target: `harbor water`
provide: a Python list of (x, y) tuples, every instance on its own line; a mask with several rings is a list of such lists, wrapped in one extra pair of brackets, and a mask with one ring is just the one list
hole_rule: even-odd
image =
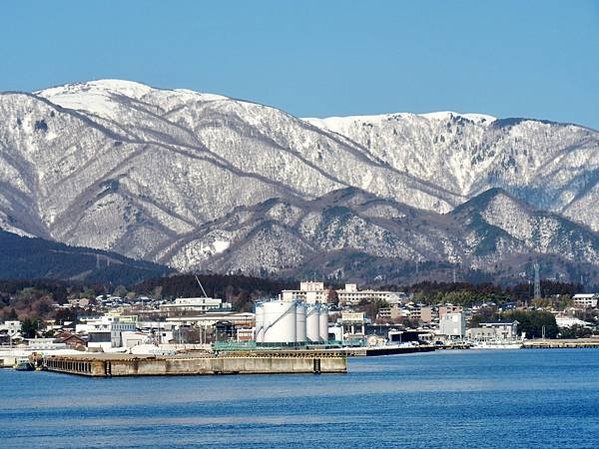
[(350, 359), (348, 374), (312, 375), (255, 375), (166, 377), (88, 378), (45, 372), (18, 372), (8, 369), (0, 370), (0, 440), (6, 448), (82, 448), (301, 447), (319, 448), (360, 447), (445, 448), (451, 447), (528, 448), (534, 447), (596, 448), (599, 436), (599, 349), (555, 349), (551, 350), (455, 351)]

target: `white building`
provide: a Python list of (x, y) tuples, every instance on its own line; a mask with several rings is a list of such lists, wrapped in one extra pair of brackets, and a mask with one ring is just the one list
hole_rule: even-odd
[(177, 298), (173, 303), (160, 305), (160, 311), (165, 313), (169, 316), (179, 316), (187, 314), (204, 313), (211, 311), (219, 310), (223, 309), (227, 310), (231, 309), (231, 303), (225, 303), (219, 298), (197, 297), (190, 297), (188, 298)]
[(307, 304), (317, 304), (315, 303), (327, 304), (330, 290), (324, 288), (324, 282), (306, 281), (301, 281), (299, 290), (283, 290), (281, 294), (282, 300), (287, 302), (297, 300), (304, 302)]
[(364, 312), (342, 312), (338, 323), (342, 326), (344, 334), (349, 335), (365, 335), (366, 329), (365, 331), (366, 319)]
[(136, 331), (125, 331), (121, 333), (122, 346), (126, 348), (130, 348), (144, 344), (147, 344), (150, 339), (148, 335), (144, 333)]
[(35, 338), (27, 340), (27, 349), (37, 351), (45, 350), (49, 350), (68, 349), (68, 347), (65, 343), (61, 343), (55, 342), (55, 338)]
[(591, 328), (593, 327), (593, 324), (579, 319), (578, 318), (560, 315), (556, 316), (556, 323), (558, 327), (563, 328), (570, 328), (576, 325)]
[(6, 321), (0, 324), (0, 332), (4, 332), (11, 338), (16, 338), (21, 336), (21, 322), (17, 320), (12, 321)]
[(100, 348), (103, 350), (122, 346), (122, 332), (131, 332), (137, 330), (137, 316), (131, 315), (108, 314), (99, 318), (81, 320), (85, 322), (76, 325), (76, 334), (88, 334), (88, 347), (93, 348)]
[(132, 332), (136, 331), (137, 327), (137, 316), (121, 316), (119, 317), (114, 317), (111, 323), (111, 346), (114, 348), (123, 346), (122, 335), (123, 332)]
[(512, 342), (518, 339), (517, 331), (518, 321), (513, 321), (511, 322), (481, 322), (479, 327), (469, 329), (466, 333), (468, 339), (477, 342), (493, 341), (494, 342)]
[(598, 305), (599, 294), (577, 294), (573, 296), (573, 305), (577, 308), (585, 309), (588, 308), (596, 308)]
[(362, 302), (369, 302), (384, 301), (391, 305), (400, 303), (403, 300), (407, 298), (404, 292), (397, 292), (373, 290), (359, 290), (357, 284), (353, 283), (348, 284), (345, 284), (345, 288), (336, 291), (339, 302), (342, 305), (356, 305)]
[(466, 330), (466, 323), (464, 313), (459, 312), (455, 313), (447, 313), (442, 317), (440, 318), (439, 325), (439, 334), (446, 335), (452, 337), (464, 337)]

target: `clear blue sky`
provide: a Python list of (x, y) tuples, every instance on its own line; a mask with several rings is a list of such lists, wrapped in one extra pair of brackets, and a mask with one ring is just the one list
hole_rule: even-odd
[(185, 88), (243, 98), (279, 107), (299, 116), (320, 116), (451, 110), (575, 122), (599, 129), (599, 1), (349, 1), (288, 1), (284, 0), (258, 1), (36, 1), (15, 0), (0, 3), (0, 90), (34, 90), (63, 83), (105, 78), (137, 80), (158, 87)]

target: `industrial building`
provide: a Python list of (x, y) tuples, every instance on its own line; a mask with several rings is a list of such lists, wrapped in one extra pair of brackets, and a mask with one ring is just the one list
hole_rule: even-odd
[(248, 341), (247, 335), (253, 330), (254, 324), (254, 314), (248, 312), (212, 311), (201, 314), (167, 318), (165, 323), (180, 330), (194, 328), (200, 330), (203, 337), (202, 343), (206, 342), (209, 334), (209, 330), (214, 329), (218, 323), (229, 323), (233, 333), (236, 333), (236, 341)]
[(450, 337), (462, 337), (465, 335), (466, 327), (466, 322), (465, 318), (464, 313), (460, 312), (454, 313), (446, 313), (440, 318), (439, 325), (439, 334), (444, 335)]
[(479, 326), (474, 328), (468, 329), (466, 333), (467, 338), (472, 341), (479, 342), (496, 341), (505, 342), (514, 341), (518, 339), (517, 329), (518, 325), (518, 321), (513, 321), (509, 322), (481, 322)]
[(76, 334), (88, 334), (88, 347), (93, 348), (100, 348), (105, 351), (113, 348), (122, 346), (122, 333), (136, 331), (137, 327), (137, 316), (130, 315), (108, 314), (99, 318), (81, 319), (82, 323), (76, 325)]
[(366, 332), (365, 326), (367, 321), (364, 312), (342, 312), (341, 315), (340, 323), (343, 329), (343, 332), (349, 336), (365, 336)]

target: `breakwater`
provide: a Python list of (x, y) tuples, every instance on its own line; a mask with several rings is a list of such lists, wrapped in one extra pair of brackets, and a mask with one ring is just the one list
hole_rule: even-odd
[(307, 354), (302, 356), (274, 355), (256, 355), (248, 356), (232, 354), (222, 357), (183, 355), (167, 356), (117, 354), (86, 354), (84, 355), (52, 356), (43, 356), (35, 360), (36, 365), (49, 371), (93, 377), (138, 376), (181, 375), (253, 374), (328, 373), (347, 373), (347, 357), (322, 354)]

